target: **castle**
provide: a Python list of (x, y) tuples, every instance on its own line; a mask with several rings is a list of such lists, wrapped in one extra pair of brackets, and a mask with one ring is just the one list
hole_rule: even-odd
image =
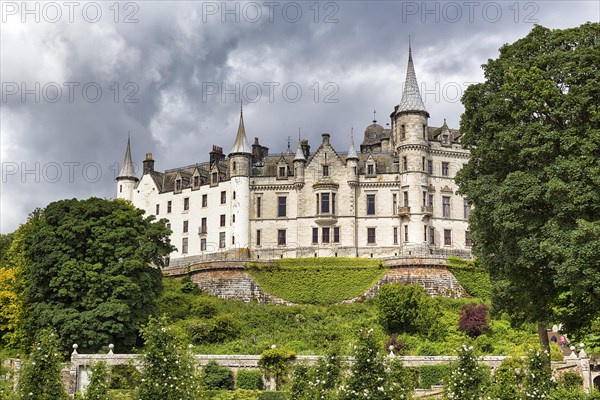
[(163, 172), (156, 171), (151, 153), (146, 154), (141, 178), (136, 177), (128, 141), (123, 165), (117, 178), (117, 197), (129, 200), (148, 214), (168, 219), (172, 243), (177, 247), (168, 260), (171, 265), (222, 258), (245, 258), (268, 259), (287, 257), (337, 256), (382, 258), (406, 255), (413, 257), (453, 254), (469, 257), (471, 244), (468, 227), (469, 203), (457, 193), (454, 175), (468, 160), (469, 152), (460, 145), (461, 133), (444, 123), (441, 127), (428, 126), (429, 116), (421, 97), (409, 46), (408, 66), (401, 101), (391, 114), (389, 127), (385, 128), (376, 121), (366, 128), (358, 153), (351, 137), (348, 152), (337, 152), (330, 143), (330, 134), (324, 132), (319, 146), (313, 153), (307, 140), (300, 140), (294, 153), (290, 148), (278, 155), (271, 155), (257, 138), (249, 145), (241, 111), (238, 130), (231, 150), (227, 156), (220, 147), (214, 145), (208, 161)]

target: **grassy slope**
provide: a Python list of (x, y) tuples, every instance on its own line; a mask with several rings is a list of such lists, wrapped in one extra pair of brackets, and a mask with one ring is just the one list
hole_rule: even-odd
[(253, 263), (249, 265), (247, 271), (267, 293), (294, 303), (303, 304), (332, 304), (359, 296), (365, 292), (381, 279), (387, 271), (378, 260), (349, 258), (306, 258), (304, 259), (285, 259), (266, 264), (260, 263)]
[[(345, 354), (350, 354), (357, 329), (364, 326), (373, 328), (383, 348), (387, 336), (377, 322), (376, 307), (370, 302), (348, 305), (310, 305), (288, 306), (257, 304), (215, 299), (205, 294), (191, 294), (182, 292), (182, 282), (171, 279), (165, 279), (165, 291), (160, 310), (173, 318), (175, 327), (186, 344), (191, 341), (186, 326), (190, 320), (198, 320), (191, 310), (195, 304), (209, 302), (215, 306), (217, 315), (228, 314), (238, 321), (240, 327), (239, 334), (221, 343), (201, 343), (196, 345), (195, 352), (211, 354), (259, 354), (273, 344), (293, 349), (300, 354), (324, 354), (329, 345), (337, 343)], [(453, 355), (455, 349), (470, 340), (457, 330), (457, 326), (461, 305), (477, 299), (443, 299), (438, 299), (444, 314), (438, 322), (438, 332), (432, 337), (425, 337), (418, 335), (400, 335), (406, 346), (406, 355)], [(523, 330), (514, 330), (505, 319), (491, 321), (494, 332), (490, 335), (485, 335), (474, 341), (474, 345), (484, 350), (489, 354), (507, 354), (513, 349), (522, 347), (526, 344), (535, 344), (537, 339), (534, 326), (529, 326)]]

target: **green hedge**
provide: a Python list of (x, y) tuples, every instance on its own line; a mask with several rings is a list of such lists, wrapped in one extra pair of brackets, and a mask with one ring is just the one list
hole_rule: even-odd
[(379, 260), (373, 259), (343, 258), (305, 258), (301, 259), (284, 259), (269, 263), (250, 263), (246, 266), (248, 272), (267, 293), (297, 304), (317, 304), (321, 305), (332, 304), (359, 296), (376, 284), (385, 274), (387, 270)]
[(236, 388), (240, 389), (253, 390), (260, 390), (263, 388), (262, 373), (258, 370), (254, 370), (240, 369), (237, 374), (236, 379)]
[(428, 389), (432, 386), (442, 382), (446, 381), (450, 371), (449, 365), (443, 364), (438, 364), (440, 365), (422, 366), (417, 368), (417, 378), (418, 376), (417, 387), (420, 388)]
[(242, 390), (238, 390), (232, 391), (227, 391), (209, 390), (203, 391), (199, 400), (290, 400), (289, 394), (288, 392), (274, 391), (266, 391)]

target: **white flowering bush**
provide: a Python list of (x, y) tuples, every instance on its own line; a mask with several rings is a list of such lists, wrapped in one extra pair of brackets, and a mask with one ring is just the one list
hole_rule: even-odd
[(337, 388), (340, 386), (341, 374), (343, 367), (342, 359), (336, 349), (332, 349), (328, 354), (320, 358), (315, 366), (311, 368), (303, 364), (297, 365), (293, 373), (291, 393), (292, 400), (332, 400), (337, 399)]
[(554, 385), (549, 360), (548, 352), (532, 349), (527, 352), (527, 366), (523, 382), (523, 398), (526, 400), (534, 400), (547, 399)]
[(378, 352), (379, 346), (373, 335), (373, 329), (360, 329), (359, 334), (359, 339), (354, 348), (354, 362), (351, 368), (350, 373), (345, 382), (339, 389), (338, 394), (340, 399), (347, 400), (367, 399), (384, 400), (411, 399), (414, 388), (414, 377), (402, 365), (399, 360), (389, 358)]
[(195, 400), (199, 398), (200, 386), (191, 350), (182, 348), (168, 324), (166, 317), (161, 317), (160, 319), (150, 318), (148, 324), (142, 331), (142, 336), (145, 341), (145, 352), (143, 356), (142, 377), (138, 392), (140, 399), (183, 400)]
[(40, 332), (39, 340), (33, 344), (32, 351), (21, 372), (18, 389), (22, 399), (49, 400), (62, 400), (68, 398), (61, 381), (61, 358), (59, 352), (60, 344), (56, 332), (51, 329), (47, 329)]
[(105, 362), (99, 362), (91, 365), (91, 377), (90, 382), (86, 389), (85, 394), (83, 398), (85, 400), (109, 400), (108, 395), (108, 369)]
[(455, 364), (451, 366), (451, 373), (445, 391), (445, 398), (456, 400), (479, 400), (485, 392), (486, 388), (486, 384), (489, 380), (489, 370), (479, 364), (472, 346), (464, 345), (458, 352), (458, 360)]

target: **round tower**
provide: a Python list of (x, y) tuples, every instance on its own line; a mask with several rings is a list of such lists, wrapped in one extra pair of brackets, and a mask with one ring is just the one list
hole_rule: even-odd
[(250, 244), (250, 187), (249, 178), (251, 173), (252, 159), (252, 150), (248, 143), (246, 136), (243, 118), (243, 111), (241, 110), (238, 130), (235, 141), (229, 156), (229, 170), (231, 181), (231, 213), (233, 218), (231, 218), (231, 233), (235, 247), (239, 250), (240, 259), (248, 256)]
[(400, 200), (399, 209), (401, 241), (404, 246), (409, 246), (423, 243), (428, 232), (429, 219), (430, 213), (427, 206), (427, 190), (429, 182), (429, 177), (427, 173), (427, 166), (430, 159), (427, 129), (429, 115), (422, 100), (419, 89), (414, 68), (411, 49), (409, 44), (409, 54), (406, 78), (401, 102), (392, 115), (393, 131), (394, 142), (399, 161), (399, 182)]
[(134, 190), (139, 180), (135, 174), (135, 169), (132, 161), (130, 145), (130, 138), (128, 138), (125, 156), (119, 175), (116, 177), (117, 185), (117, 198), (133, 201)]

